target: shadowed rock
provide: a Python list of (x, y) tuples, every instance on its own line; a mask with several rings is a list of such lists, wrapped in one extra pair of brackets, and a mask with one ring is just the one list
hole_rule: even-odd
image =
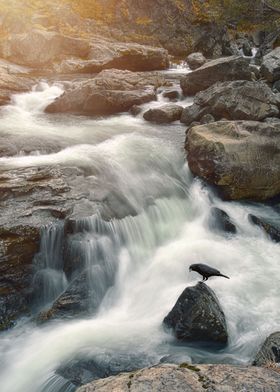
[(212, 207), (210, 212), (209, 225), (211, 230), (216, 230), (222, 232), (234, 234), (236, 233), (236, 228), (234, 224), (232, 222), (228, 214), (224, 211), (218, 208), (214, 207)]
[(280, 47), (278, 47), (264, 56), (260, 70), (260, 71), (262, 75), (267, 81), (272, 83), (277, 81), (280, 80)]
[(274, 241), (278, 243), (280, 242), (280, 230), (269, 223), (263, 219), (255, 216), (251, 214), (249, 214), (249, 218), (250, 222), (251, 222), (259, 227), (266, 232), (267, 235)]
[(199, 283), (193, 287), (187, 287), (180, 296), (172, 310), (165, 318), (163, 322), (165, 326), (171, 329), (177, 339), (186, 342), (193, 342), (200, 343), (204, 342), (211, 343), (218, 343), (224, 345), (226, 344), (228, 339), (226, 322), (225, 317), (218, 300), (215, 294), (208, 286), (203, 283)]

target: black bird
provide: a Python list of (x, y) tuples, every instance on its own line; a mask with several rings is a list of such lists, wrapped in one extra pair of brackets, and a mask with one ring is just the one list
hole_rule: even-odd
[(225, 278), (230, 279), (229, 277), (220, 273), (220, 271), (205, 264), (192, 264), (189, 268), (190, 271), (194, 271), (202, 275), (203, 277), (203, 281), (207, 281), (209, 277), (216, 276), (224, 277)]

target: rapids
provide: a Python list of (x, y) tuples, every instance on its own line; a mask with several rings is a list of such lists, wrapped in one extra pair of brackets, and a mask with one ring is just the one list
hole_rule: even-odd
[[(280, 329), (280, 298), (279, 271), (280, 247), (267, 238), (261, 230), (249, 223), (248, 214), (252, 212), (280, 223), (273, 208), (259, 204), (223, 202), (206, 186), (193, 178), (185, 162), (184, 149), (184, 127), (178, 123), (166, 126), (158, 126), (145, 122), (141, 116), (133, 117), (128, 114), (96, 119), (74, 116), (54, 115), (50, 116), (43, 113), (44, 107), (63, 92), (63, 84), (42, 82), (29, 93), (14, 96), (12, 104), (1, 109), (0, 135), (27, 141), (32, 147), (29, 152), (19, 150), (17, 156), (0, 158), (0, 168), (11, 169), (19, 167), (50, 165), (77, 166), (95, 179), (95, 183), (114, 191), (137, 213), (106, 222), (98, 216), (83, 218), (78, 223), (82, 230), (78, 241), (79, 251), (89, 267), (89, 278), (100, 303), (98, 311), (88, 318), (71, 321), (54, 321), (38, 327), (32, 320), (24, 319), (14, 328), (0, 334), (0, 392), (70, 392), (75, 390), (75, 386), (56, 373), (56, 369), (62, 364), (78, 356), (94, 358), (110, 358), (120, 365), (120, 370), (127, 368), (121, 362), (130, 358), (138, 366), (152, 365), (169, 356), (179, 355), (193, 362), (222, 363), (249, 363), (260, 344), (268, 334)], [(184, 288), (197, 282), (197, 275), (188, 273), (188, 265), (197, 262), (207, 262), (230, 276), (231, 280), (213, 279), (207, 283), (217, 294), (226, 315), (230, 338), (229, 345), (223, 350), (217, 351), (175, 344), (173, 338), (162, 329), (162, 321)], [(41, 243), (41, 253), (44, 259), (42, 271), (42, 306), (51, 301), (68, 286), (59, 255), (61, 231), (55, 222), (53, 227), (44, 228)], [(228, 213), (237, 228), (237, 236), (223, 235), (209, 229), (208, 223), (210, 210), (214, 206), (221, 208)], [(165, 100), (159, 95), (159, 102), (151, 103), (147, 107), (160, 104)], [(190, 99), (182, 104), (191, 104)]]

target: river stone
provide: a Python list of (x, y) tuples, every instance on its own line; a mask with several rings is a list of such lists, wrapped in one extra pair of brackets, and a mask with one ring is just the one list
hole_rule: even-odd
[(277, 48), (270, 52), (266, 55), (263, 58), (263, 60), (261, 66), (260, 71), (263, 77), (269, 82), (273, 83), (279, 80), (280, 80), (280, 47), (277, 47)]
[(206, 59), (201, 52), (197, 52), (189, 55), (186, 60), (191, 70), (194, 70), (200, 67), (204, 64), (205, 64), (207, 60)]
[(280, 374), (270, 369), (256, 367), (225, 365), (190, 365), (185, 362), (180, 365), (163, 364), (149, 368), (142, 369), (138, 371), (127, 373), (123, 373), (116, 376), (98, 380), (79, 388), (76, 392), (126, 392), (131, 390), (133, 392), (169, 392), (173, 391), (180, 392), (235, 392), (239, 391), (270, 392), (279, 392), (280, 378)]
[(181, 106), (174, 104), (167, 104), (159, 107), (150, 109), (143, 114), (144, 119), (147, 121), (158, 123), (160, 124), (165, 123), (170, 123), (175, 121), (180, 120), (183, 108)]
[(163, 322), (166, 327), (171, 328), (178, 340), (189, 342), (197, 342), (218, 343), (224, 345), (227, 343), (228, 337), (225, 316), (221, 308), (217, 298), (213, 291), (204, 283), (199, 283), (193, 287), (187, 287), (180, 296), (172, 310), (165, 318)]
[(279, 194), (280, 192), (280, 125), (257, 122), (241, 121), (222, 121), (219, 122), (193, 127), (188, 131), (186, 138), (186, 147), (188, 164), (192, 172), (210, 183), (210, 184), (217, 185), (224, 198), (236, 200), (241, 199), (265, 200)]
[(229, 82), (217, 83), (206, 90), (199, 93), (195, 96), (193, 105), (184, 109), (181, 118), (181, 122), (188, 124), (194, 121), (200, 121), (203, 116), (207, 113), (212, 115), (217, 119), (225, 118), (229, 120), (254, 120), (259, 121), (269, 117), (277, 117), (279, 113), (280, 100), (267, 85), (261, 82), (251, 81), (233, 81)]
[(262, 366), (269, 365), (269, 363), (280, 363), (280, 332), (275, 332), (270, 335), (265, 341), (258, 352), (254, 360), (253, 365), (258, 366)]
[(199, 68), (183, 77), (181, 80), (181, 87), (185, 95), (193, 95), (198, 92), (206, 89), (217, 82), (229, 81), (236, 80), (254, 80), (254, 74), (249, 66), (249, 62), (242, 57), (238, 56), (231, 56), (229, 57), (221, 58), (214, 60), (208, 62)]
[(65, 92), (46, 108), (46, 113), (59, 113), (57, 112), (90, 115), (107, 115), (127, 111), (133, 106), (142, 104), (156, 99), (156, 88), (166, 83), (163, 77), (156, 73), (145, 74), (111, 69), (113, 70), (105, 70), (98, 74), (95, 78), (85, 81), (73, 83), (73, 86)]
[(165, 90), (162, 95), (165, 98), (167, 98), (171, 101), (176, 101), (180, 98), (180, 94), (178, 90), (174, 89), (167, 89), (169, 90)]
[(113, 68), (134, 71), (150, 71), (167, 69), (169, 66), (169, 58), (168, 53), (165, 49), (134, 43), (128, 43), (112, 42), (95, 38), (91, 42), (91, 48), (89, 54), (88, 59), (67, 59), (55, 67), (56, 71), (62, 73), (97, 73), (105, 69), (109, 69)]
[(274, 241), (278, 243), (280, 242), (280, 230), (272, 225), (264, 219), (262, 218), (257, 217), (251, 214), (250, 213), (248, 217), (250, 222), (259, 227), (264, 231), (265, 231), (268, 236)]

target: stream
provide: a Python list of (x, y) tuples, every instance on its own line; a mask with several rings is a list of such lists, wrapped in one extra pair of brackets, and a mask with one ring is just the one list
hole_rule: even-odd
[[(64, 91), (61, 83), (49, 84), (43, 81), (29, 93), (14, 96), (12, 103), (0, 110), (0, 133), (24, 140), (29, 144), (31, 151), (0, 159), (0, 169), (9, 169), (49, 165), (73, 166), (85, 171), (94, 186), (88, 191), (94, 193), (96, 184), (115, 193), (123, 208), (134, 211), (133, 215), (125, 214), (123, 218), (104, 221), (99, 215), (79, 219), (80, 232), (78, 238), (73, 235), (73, 250), (80, 253), (88, 267), (88, 275), (94, 294), (93, 300), (99, 303), (98, 311), (93, 313), (91, 317), (72, 320), (54, 321), (40, 325), (27, 318), (23, 319), (12, 329), (0, 334), (0, 392), (73, 392), (77, 387), (56, 372), (60, 366), (75, 358), (93, 358), (101, 364), (123, 370), (151, 365), (177, 357), (196, 363), (222, 363), (245, 364), (250, 362), (265, 337), (279, 329), (280, 322), (279, 245), (271, 241), (260, 229), (248, 221), (249, 212), (280, 223), (273, 207), (247, 202), (223, 202), (213, 191), (200, 181), (192, 177), (185, 159), (184, 145), (185, 127), (180, 122), (169, 125), (155, 125), (144, 121), (141, 114), (136, 117), (126, 113), (106, 118), (89, 118), (80, 116), (44, 114), (44, 108)], [(162, 329), (162, 321), (186, 286), (196, 285), (199, 276), (188, 271), (189, 264), (204, 262), (230, 276), (230, 280), (215, 278), (206, 283), (216, 292), (226, 316), (229, 334), (229, 345), (220, 351), (176, 344), (173, 337)], [(54, 300), (68, 285), (59, 256), (61, 231), (57, 222), (44, 229), (41, 242), (41, 251), (44, 255), (42, 306)], [(221, 233), (208, 226), (212, 207), (223, 208), (237, 228), (237, 235)], [(160, 94), (157, 102), (146, 104), (147, 109), (165, 102)], [(183, 107), (191, 103), (191, 99), (182, 99)]]

